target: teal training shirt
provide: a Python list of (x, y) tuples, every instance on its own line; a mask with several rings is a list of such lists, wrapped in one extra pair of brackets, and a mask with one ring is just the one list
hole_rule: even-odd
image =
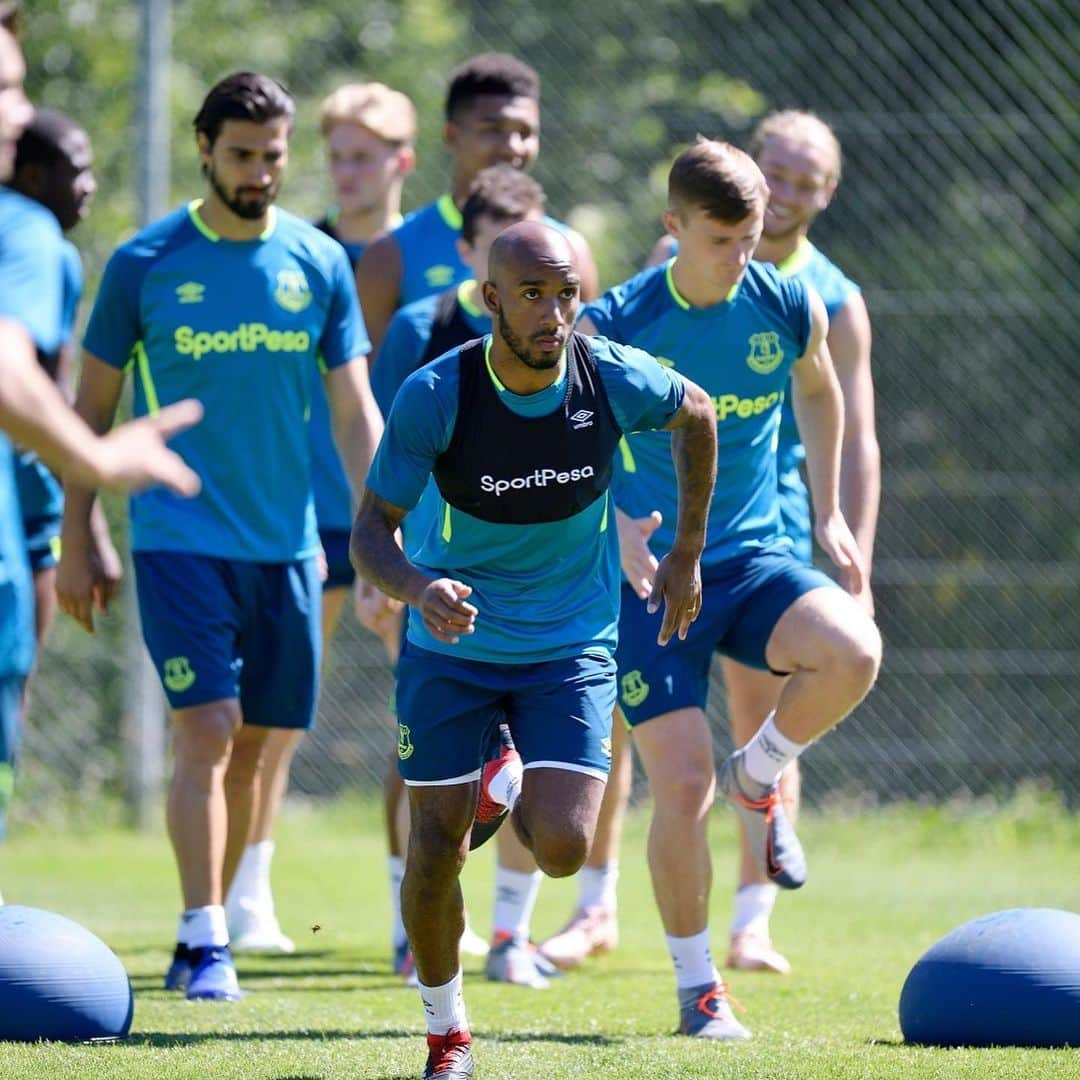
[[(423, 648), (466, 659), (500, 663), (530, 663), (577, 655), (590, 650), (612, 654), (616, 639), (620, 589), (618, 541), (606, 490), (591, 504), (569, 516), (520, 524), (481, 519), (441, 499), (411, 553), (414, 563), (430, 573), (462, 580), (475, 590), (470, 600), (478, 609), (476, 632), (452, 646), (434, 640), (418, 617), (409, 619), (408, 639)], [(392, 504), (409, 510), (417, 504), (440, 460), (450, 448), (458, 420), (461, 349), (455, 349), (409, 375), (398, 392), (367, 482), (371, 490)], [(665, 426), (681, 405), (685, 387), (680, 377), (640, 351), (592, 337), (592, 354), (598, 385), (598, 407), (566, 415), (562, 442), (570, 445), (576, 433), (612, 417), (617, 432)], [(568, 403), (568, 375), (537, 394), (521, 396), (504, 389), (489, 371), (500, 406), (523, 419), (513, 448), (492, 447), (489, 455), (491, 474), (481, 478), (479, 488), (489, 497), (507, 491), (507, 499), (534, 496), (539, 504), (579, 477), (544, 470), (551, 444), (528, 438), (530, 420), (549, 417)], [(521, 475), (506, 476), (509, 468)]]
[[(456, 247), (462, 226), (462, 216), (449, 193), (409, 215), (404, 222), (391, 231), (400, 251), (402, 272), (397, 303), (399, 308), (468, 280), (473, 274), (461, 260)], [(565, 233), (571, 232), (569, 226), (545, 215), (543, 222)]]
[[(776, 448), (781, 410), (792, 364), (805, 352), (811, 326), (809, 295), (801, 281), (786, 279), (767, 264), (751, 262), (741, 281), (725, 301), (708, 308), (693, 308), (675, 289), (671, 262), (643, 271), (582, 310), (604, 336), (645, 350), (704, 388), (713, 400), (717, 418), (718, 472), (708, 523), (703, 569), (754, 549), (790, 549), (790, 540), (782, 532), (777, 494)], [(643, 432), (626, 439), (613, 486), (618, 506), (636, 519), (659, 509), (664, 521), (652, 536), (651, 547), (659, 556), (671, 547), (677, 515), (677, 492), (668, 434)]]
[(136, 416), (186, 397), (199, 398), (206, 409), (203, 422), (177, 436), (172, 443), (203, 480), (202, 493), (188, 501), (156, 487), (131, 499), (133, 551), (171, 550), (256, 562), (283, 562), (312, 556), (318, 549), (311, 485), (308, 422), (313, 365), (332, 369), (362, 357), (370, 350), (346, 254), (338, 243), (298, 217), (273, 207), (266, 232), (252, 241), (231, 241), (217, 235), (199, 218), (198, 199), (137, 234), (114, 253), (106, 268), (84, 340), (85, 349), (116, 368), (134, 367)]
[[(40, 203), (0, 186), (0, 315), (14, 319), (24, 327), (41, 357), (55, 354), (63, 338), (63, 237), (55, 216)], [(0, 677), (23, 676), (31, 670), (35, 648), (32, 581), (27, 560), (21, 512), (16, 485), (14, 448), (7, 436), (0, 432)]]

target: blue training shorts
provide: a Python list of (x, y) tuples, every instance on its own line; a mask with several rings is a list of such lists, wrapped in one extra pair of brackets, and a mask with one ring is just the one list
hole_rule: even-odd
[(328, 574), (322, 585), (323, 591), (338, 588), (350, 588), (353, 584), (356, 576), (349, 557), (350, 530), (319, 528), (320, 541), (326, 558)]
[(24, 520), (24, 530), (28, 562), (33, 573), (48, 569), (54, 568), (58, 565), (60, 552), (60, 539), (62, 515), (49, 515)]
[(623, 586), (616, 660), (619, 674), (619, 702), (631, 727), (679, 708), (706, 707), (709, 669), (715, 651), (751, 667), (769, 670), (764, 656), (768, 640), (784, 612), (802, 595), (820, 587), (838, 587), (824, 573), (802, 563), (790, 552), (765, 552), (732, 559), (703, 572), (702, 611), (682, 642), (676, 636), (663, 648), (655, 642), (662, 622), (662, 609), (649, 616), (645, 601), (640, 600), (628, 585)]
[(310, 728), (314, 723), (321, 656), (321, 589), (316, 558), (288, 563), (255, 563), (171, 551), (139, 552), (133, 555), (143, 636), (173, 710), (225, 699), (239, 699), (245, 724), (284, 728)]
[(17, 763), (22, 721), (21, 717), (22, 699), (25, 679), (23, 675), (0, 676), (0, 842), (6, 835), (8, 809), (13, 795), (15, 767)]
[(536, 663), (500, 664), (452, 657), (405, 643), (398, 665), (397, 699), (399, 771), (408, 785), (455, 785), (480, 778), (483, 751), (495, 724), (506, 722), (526, 768), (551, 767), (577, 771), (605, 780), (610, 768), (612, 715), (616, 696), (615, 663), (609, 656), (592, 654)]

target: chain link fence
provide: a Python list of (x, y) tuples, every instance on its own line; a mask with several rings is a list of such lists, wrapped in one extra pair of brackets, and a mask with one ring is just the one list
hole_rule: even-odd
[[(376, 0), (359, 4), (191, 0), (175, 9), (173, 48), (173, 191), (177, 202), (197, 191), (198, 173), (188, 124), (207, 86), (226, 71), (249, 65), (283, 77), (299, 96), (298, 123), (284, 204), (314, 217), (328, 196), (314, 119), (319, 98), (342, 81), (377, 78), (410, 93), (422, 114), (418, 172), (406, 185), (407, 206), (419, 205), (444, 191), (449, 165), (439, 143), (445, 74), (464, 57), (484, 49), (514, 52), (536, 66), (543, 77), (543, 147), (536, 170), (554, 214), (572, 222), (591, 239), (605, 287), (635, 272), (658, 234), (667, 168), (675, 152), (698, 132), (744, 144), (761, 113), (779, 107), (813, 108), (833, 124), (844, 147), (845, 175), (832, 208), (815, 226), (814, 241), (863, 286), (872, 319), (884, 487), (874, 588), (887, 653), (879, 684), (854, 717), (806, 757), (806, 797), (819, 803), (837, 791), (884, 800), (1003, 795), (1033, 779), (1080, 803), (1080, 453), (1074, 417), (1080, 370), (1076, 357), (1080, 19), (1075, 6), (1043, 0), (794, 0), (782, 6), (745, 0), (580, 1), (571, 9), (445, 0)], [(102, 188), (98, 209), (81, 237), (91, 281), (134, 216), (131, 165), (136, 27), (129, 5), (113, 0), (34, 4), (27, 17), (27, 44), (37, 99), (80, 116), (94, 137)], [(61, 624), (40, 663), (26, 748), (22, 813), (44, 814), (73, 794), (84, 804), (125, 787), (122, 619), (114, 619), (92, 640)], [(329, 652), (318, 727), (294, 765), (293, 792), (320, 798), (378, 783), (395, 742), (385, 706), (393, 684), (379, 645), (347, 615)], [(726, 741), (722, 688), (716, 684), (711, 707), (722, 747)]]

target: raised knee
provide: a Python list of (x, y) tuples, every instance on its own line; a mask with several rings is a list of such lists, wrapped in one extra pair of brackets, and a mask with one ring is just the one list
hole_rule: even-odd
[(877, 625), (868, 619), (861, 633), (850, 642), (846, 662), (853, 677), (858, 683), (865, 694), (876, 681), (882, 660), (882, 640)]
[(590, 843), (589, 838), (579, 831), (572, 831), (546, 841), (538, 842), (534, 839), (533, 853), (539, 869), (549, 877), (558, 878), (570, 876), (576, 873), (585, 862), (588, 855)]

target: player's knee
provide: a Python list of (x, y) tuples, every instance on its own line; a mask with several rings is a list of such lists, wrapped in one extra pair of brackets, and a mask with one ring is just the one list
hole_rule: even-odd
[(692, 759), (682, 763), (676, 776), (660, 790), (654, 790), (654, 801), (657, 811), (668, 817), (691, 820), (700, 820), (708, 811), (715, 798), (715, 766), (711, 760)]
[(533, 837), (533, 853), (539, 869), (548, 876), (556, 878), (570, 876), (576, 873), (586, 861), (591, 844), (591, 836), (587, 834), (585, 829), (571, 825), (561, 829), (558, 833)]
[(847, 640), (843, 662), (856, 689), (862, 696), (873, 686), (878, 674), (882, 658), (882, 640), (876, 624), (867, 618), (857, 633), (853, 635)]

